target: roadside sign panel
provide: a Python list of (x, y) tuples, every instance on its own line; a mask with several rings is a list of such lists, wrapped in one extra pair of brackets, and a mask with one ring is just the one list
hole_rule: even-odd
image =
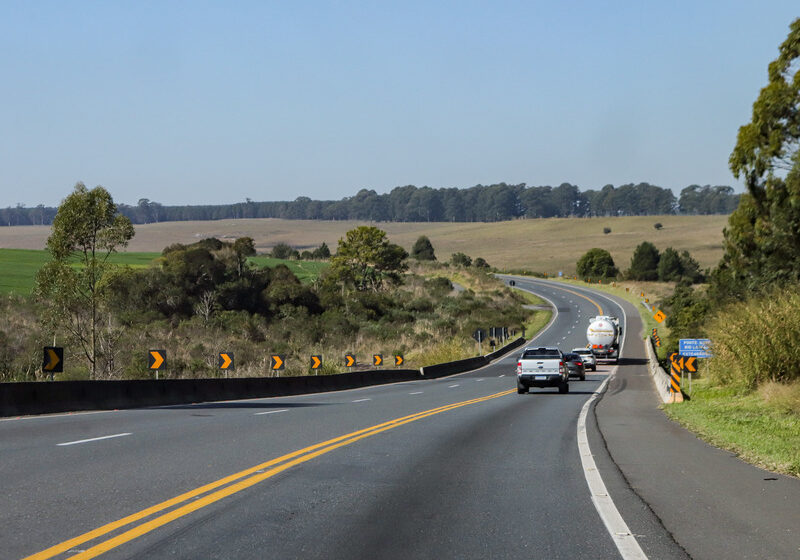
[(63, 372), (63, 347), (44, 347), (43, 354), (43, 363), (42, 368), (44, 372), (51, 373), (59, 373)]
[(270, 369), (274, 371), (280, 370), (284, 369), (285, 365), (285, 355), (271, 355), (271, 360)]
[(404, 356), (399, 354), (394, 356), (395, 362), (395, 366), (399, 366), (403, 364), (404, 362)]
[(486, 331), (483, 329), (478, 328), (473, 334), (472, 337), (479, 343), (486, 339)]
[(373, 365), (376, 366), (381, 366), (383, 362), (383, 358), (382, 355), (377, 354), (373, 354)]
[(665, 314), (661, 310), (657, 310), (653, 317), (658, 323), (662, 323), (666, 318)]
[(156, 350), (150, 350), (148, 356), (148, 369), (157, 371), (164, 368), (166, 363), (166, 351), (163, 349)]
[(231, 370), (235, 369), (234, 358), (234, 354), (230, 352), (219, 353), (218, 359), (218, 363), (219, 369), (226, 370)]
[(318, 369), (322, 364), (322, 356), (320, 355), (312, 355), (310, 359), (310, 367), (313, 371), (314, 370)]
[(345, 355), (345, 363), (346, 367), (353, 367), (356, 363), (356, 357), (353, 353), (349, 353)]
[(713, 356), (711, 349), (711, 343), (710, 339), (680, 339), (679, 344), (679, 353), (684, 356), (689, 356), (697, 358), (709, 358)]

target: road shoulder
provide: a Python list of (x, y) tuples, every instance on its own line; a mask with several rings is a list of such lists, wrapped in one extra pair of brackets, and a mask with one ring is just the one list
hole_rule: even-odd
[[(632, 490), (643, 499), (676, 541), (694, 559), (715, 558), (798, 558), (800, 551), (800, 480), (766, 471), (743, 462), (735, 454), (712, 447), (669, 419), (658, 407), (659, 403), (645, 362), (645, 350), (640, 336), (641, 322), (637, 311), (631, 304), (618, 300), (625, 308), (629, 323), (626, 336), (625, 357), (595, 410), (597, 425), (611, 458)], [(635, 524), (626, 516), (632, 530), (636, 532)], [(615, 488), (608, 489), (616, 501)]]

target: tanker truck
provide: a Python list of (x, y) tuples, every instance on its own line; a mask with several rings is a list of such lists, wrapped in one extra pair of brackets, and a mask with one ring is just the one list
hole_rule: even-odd
[(596, 358), (596, 359), (613, 360), (614, 363), (618, 363), (620, 342), (622, 334), (622, 330), (618, 318), (613, 316), (597, 316), (590, 319), (590, 323), (587, 329), (588, 346)]

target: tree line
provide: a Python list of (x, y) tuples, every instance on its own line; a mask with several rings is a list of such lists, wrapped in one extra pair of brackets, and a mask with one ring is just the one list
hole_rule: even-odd
[[(490, 222), (526, 218), (579, 217), (681, 214), (701, 215), (730, 213), (737, 207), (740, 196), (729, 186), (691, 185), (683, 189), (677, 199), (671, 190), (644, 182), (619, 186), (607, 185), (598, 190), (581, 191), (578, 186), (566, 182), (556, 187), (501, 183), (460, 189), (407, 186), (397, 187), (387, 194), (378, 194), (375, 190), (362, 189), (354, 196), (336, 200), (313, 200), (307, 197), (299, 197), (293, 201), (276, 201), (258, 202), (248, 199), (244, 202), (218, 205), (164, 205), (142, 197), (136, 205), (118, 204), (119, 212), (136, 224), (176, 221), (257, 218), (348, 220), (383, 222)], [(51, 225), (58, 209), (39, 205), (33, 209), (18, 205), (0, 210), (0, 225)]]

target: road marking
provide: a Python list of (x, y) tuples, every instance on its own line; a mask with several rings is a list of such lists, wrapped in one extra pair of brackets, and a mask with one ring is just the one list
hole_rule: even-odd
[(581, 410), (577, 426), (577, 437), (580, 457), (585, 477), (592, 496), (592, 501), (607, 530), (624, 560), (648, 560), (646, 556), (620, 514), (609, 494), (595, 463), (588, 441), (586, 430), (586, 418), (591, 404), (604, 390), (609, 380), (616, 372), (616, 367), (609, 377), (605, 379), (598, 389), (584, 404)]
[(203, 486), (68, 540), (25, 558), (24, 560), (45, 560), (71, 550), (82, 544), (177, 505), (188, 502), (177, 508), (141, 524), (69, 558), (69, 560), (89, 560), (184, 516), (255, 485), (292, 467), (358, 441), (418, 420), (458, 408), (512, 394), (513, 389), (481, 397), (439, 407), (396, 419), (312, 445), (247, 469)]
[(253, 414), (256, 415), (264, 415), (278, 413), (288, 411), (288, 409), (278, 409), (280, 410), (275, 410), (260, 412)]
[(452, 388), (459, 387), (459, 384), (455, 384), (448, 386), (448, 388)]
[(484, 380), (483, 378), (478, 378), (480, 379), (476, 379), (476, 382), (480, 382)]
[(350, 402), (355, 403), (363, 402), (372, 400), (370, 399), (372, 398), (363, 398), (361, 399), (357, 399)]
[(505, 375), (506, 374), (502, 374), (497, 377), (504, 377)]
[(425, 392), (423, 391), (417, 391), (415, 392), (410, 392), (409, 395), (413, 395), (422, 394)]
[(58, 443), (57, 446), (67, 446), (85, 443), (103, 440), (114, 438), (122, 437), (132, 435), (131, 433), (119, 433), (121, 434), (116, 434), (86, 439), (68, 442), (62, 443)]

